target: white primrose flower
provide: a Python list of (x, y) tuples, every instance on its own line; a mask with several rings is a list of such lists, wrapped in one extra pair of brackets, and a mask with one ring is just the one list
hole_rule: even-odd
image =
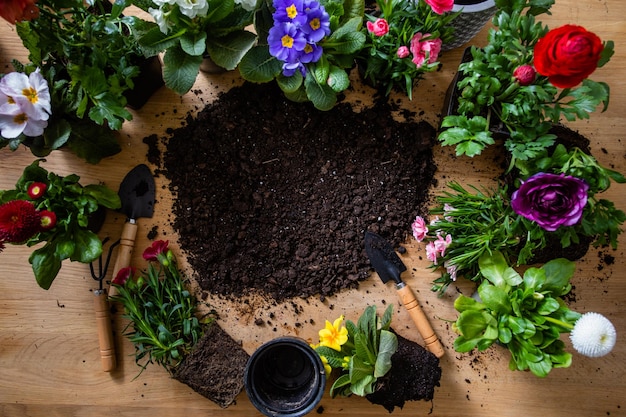
[(160, 31), (166, 35), (169, 31), (170, 27), (170, 23), (169, 22), (166, 18), (165, 13), (160, 9), (149, 8), (148, 11), (152, 16), (159, 27)]
[(249, 11), (254, 10), (257, 6), (257, 0), (235, 0), (235, 4), (240, 4), (244, 10)]
[(23, 133), (24, 135), (34, 137), (42, 135), (48, 124), (48, 120), (42, 120), (31, 117), (20, 109), (18, 106), (14, 106), (12, 112), (6, 112), (0, 113), (0, 136), (9, 139), (15, 138)]
[(6, 75), (0, 80), (0, 136), (9, 139), (15, 138), (22, 134), (33, 137), (42, 135), (48, 124), (49, 115), (51, 112), (50, 95), (47, 82), (38, 70), (27, 76), (23, 73), (13, 72)]
[(209, 6), (207, 0), (175, 0), (180, 9), (181, 13), (193, 19), (197, 16), (206, 16), (208, 12)]
[(573, 329), (570, 334), (570, 338), (574, 348), (582, 355), (594, 358), (603, 356), (609, 353), (613, 348), (616, 342), (616, 331), (613, 325), (607, 318), (600, 314), (592, 312), (589, 312), (582, 315), (576, 322)]
[[(0, 93), (2, 93), (2, 97), (0, 97), (0, 112), (12, 115), (19, 113), (25, 113), (30, 119), (41, 120), (48, 120), (51, 109), (50, 96), (48, 84), (44, 78), (37, 69), (28, 76), (24, 73), (14, 72), (5, 75), (0, 81)], [(20, 111), (16, 110), (15, 105)]]

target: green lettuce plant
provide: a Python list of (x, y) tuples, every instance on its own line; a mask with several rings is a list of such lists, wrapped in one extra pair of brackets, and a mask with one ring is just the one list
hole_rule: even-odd
[(486, 278), (480, 285), (477, 292), (479, 299), (460, 295), (454, 303), (455, 309), (460, 313), (453, 327), (459, 334), (454, 343), (455, 350), (459, 352), (469, 352), (475, 348), (482, 351), (495, 344), (506, 347), (511, 355), (509, 366), (511, 370), (530, 370), (535, 376), (546, 377), (552, 369), (570, 367), (573, 355), (565, 350), (565, 343), (560, 339), (561, 333), (569, 333), (582, 315), (569, 309), (561, 298), (571, 291), (570, 280), (575, 271), (575, 264), (565, 259), (555, 259), (538, 268), (534, 267), (527, 269), (522, 277), (514, 268), (510, 267), (501, 253), (495, 251), (492, 255), (486, 254), (479, 259), (480, 273)]
[(340, 327), (341, 318), (332, 325), (327, 322), (326, 329), (320, 330), (320, 344), (315, 347), (323, 362), (329, 366), (328, 372), (336, 368), (339, 372), (339, 376), (330, 388), (331, 396), (348, 396), (353, 394), (364, 396), (375, 391), (377, 379), (385, 375), (391, 368), (391, 357), (396, 352), (398, 345), (397, 336), (389, 329), (394, 305), (389, 305), (380, 319), (377, 315), (375, 306), (371, 305), (366, 308), (356, 324), (348, 320), (345, 328), (347, 332), (342, 332)]

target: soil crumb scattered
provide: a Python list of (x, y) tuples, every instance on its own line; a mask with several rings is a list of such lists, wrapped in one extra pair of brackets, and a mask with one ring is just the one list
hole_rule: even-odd
[[(194, 117), (189, 116), (184, 127), (170, 130), (162, 165), (174, 196), (174, 229), (203, 290), (231, 298), (257, 291), (278, 300), (319, 294), (321, 299), (345, 288), (354, 288), (369, 275), (370, 265), (363, 247), (364, 231), (371, 230), (399, 245), (409, 236), (412, 219), (426, 213), (428, 193), (436, 168), (431, 150), (435, 142), (435, 129), (426, 122), (394, 120), (392, 104), (382, 100), (356, 114), (349, 103), (340, 103), (332, 111), (320, 112), (308, 103), (297, 103), (287, 100), (274, 83), (257, 85), (246, 83), (223, 94)], [(404, 111), (405, 119), (416, 115)]]

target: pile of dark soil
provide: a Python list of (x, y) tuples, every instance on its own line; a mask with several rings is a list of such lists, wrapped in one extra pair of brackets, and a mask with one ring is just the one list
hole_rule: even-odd
[(174, 199), (174, 228), (203, 289), (214, 294), (235, 297), (252, 292), (260, 292), (278, 300), (319, 294), (322, 298), (345, 288), (353, 288), (369, 274), (370, 266), (363, 247), (364, 231), (371, 230), (399, 245), (408, 237), (412, 220), (427, 210), (426, 201), (436, 168), (431, 150), (435, 140), (435, 131), (428, 123), (413, 121), (415, 114), (403, 111), (404, 122), (392, 118), (393, 105), (384, 100), (356, 114), (349, 103), (340, 103), (330, 112), (320, 112), (308, 104), (288, 101), (274, 83), (257, 85), (247, 83), (223, 94), (194, 118), (189, 117), (186, 125), (171, 132), (163, 159), (163, 171), (170, 180)]
[(366, 396), (371, 403), (381, 405), (391, 413), (395, 407), (403, 408), (406, 401), (432, 400), (434, 396), (434, 390), (436, 386), (440, 386), (440, 380), (442, 371), (439, 365), (439, 358), (416, 343), (396, 334), (398, 341), (398, 349), (391, 358), (392, 366), (388, 374), (378, 380), (375, 392)]

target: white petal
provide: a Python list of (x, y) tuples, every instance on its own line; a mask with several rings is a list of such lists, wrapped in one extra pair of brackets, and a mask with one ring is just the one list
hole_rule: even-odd
[(574, 348), (580, 353), (585, 356), (592, 357), (600, 357), (609, 353), (613, 348), (616, 342), (616, 331), (612, 323), (605, 317), (598, 313), (590, 312), (582, 315), (580, 319), (575, 324), (570, 336)]

